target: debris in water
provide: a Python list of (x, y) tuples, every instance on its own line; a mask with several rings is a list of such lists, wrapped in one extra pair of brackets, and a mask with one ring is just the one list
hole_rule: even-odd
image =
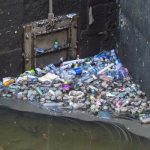
[[(136, 115), (140, 116), (141, 113), (150, 109), (150, 102), (146, 97), (145, 93), (140, 90), (140, 86), (134, 83), (131, 77), (129, 76), (128, 69), (124, 67), (120, 60), (116, 55), (115, 50), (111, 50), (110, 52), (104, 51), (97, 55), (93, 57), (82, 59), (80, 59), (64, 62), (58, 67), (52, 64), (49, 65), (42, 69), (38, 68), (34, 70), (27, 71), (15, 79), (13, 78), (4, 78), (2, 83), (0, 81), (0, 96), (7, 97), (14, 97), (18, 99), (23, 101), (27, 101), (38, 102), (46, 108), (55, 107), (60, 108), (67, 108), (75, 110), (86, 111), (95, 115), (99, 115), (103, 118), (110, 118), (110, 114), (117, 113), (127, 113), (132, 115)], [(150, 117), (144, 116), (139, 119), (144, 123), (150, 122)]]

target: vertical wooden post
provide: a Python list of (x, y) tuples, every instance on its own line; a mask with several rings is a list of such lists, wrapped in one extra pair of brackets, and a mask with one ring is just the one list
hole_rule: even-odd
[(53, 13), (53, 1), (51, 0), (49, 0), (49, 13)]
[(53, 0), (49, 0), (49, 9), (48, 20), (52, 25), (54, 16), (53, 9)]
[(34, 42), (32, 34), (32, 24), (30, 24), (24, 27), (24, 50), (25, 64), (25, 70), (30, 70), (33, 66), (34, 68), (34, 59), (32, 58), (35, 58), (35, 54), (33, 42), (34, 44)]

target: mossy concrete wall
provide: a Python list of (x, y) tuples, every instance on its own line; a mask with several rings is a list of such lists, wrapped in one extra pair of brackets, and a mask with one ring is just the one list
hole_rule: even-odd
[(150, 27), (150, 1), (148, 0), (135, 0), (129, 1), (131, 0), (120, 0), (121, 9), (120, 18), (120, 27), (119, 29), (120, 33), (118, 39), (120, 39), (118, 43), (119, 47), (119, 53), (124, 63), (128, 68), (130, 72), (136, 81), (142, 85), (142, 89), (146, 92), (147, 95), (150, 99)]

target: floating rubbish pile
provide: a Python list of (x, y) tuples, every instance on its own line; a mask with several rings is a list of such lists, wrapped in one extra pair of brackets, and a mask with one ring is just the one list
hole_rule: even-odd
[(57, 68), (55, 65), (51, 64), (42, 69), (38, 68), (26, 72), (22, 74), (17, 78), (3, 78), (3, 80), (0, 84), (0, 96), (5, 97), (14, 97), (19, 100), (24, 101), (37, 102), (44, 107), (48, 109), (54, 108), (62, 108), (72, 110), (72, 111), (77, 110), (85, 111), (95, 115), (97, 115), (101, 112), (110, 112), (113, 114), (121, 114), (121, 113), (134, 115), (138, 115), (139, 118), (145, 118), (140, 115), (144, 112), (150, 110), (150, 101), (146, 97), (145, 93), (140, 90), (140, 86), (134, 83), (131, 77), (129, 76), (128, 69), (123, 66), (120, 60), (116, 55), (115, 50), (111, 50), (110, 52), (104, 51), (93, 57), (82, 59), (76, 58), (78, 59), (70, 61), (62, 62)]

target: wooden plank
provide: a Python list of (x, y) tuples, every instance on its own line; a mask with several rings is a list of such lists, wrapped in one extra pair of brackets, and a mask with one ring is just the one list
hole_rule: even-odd
[(24, 46), (24, 51), (25, 65), (25, 70), (30, 70), (33, 66), (34, 68), (34, 60), (33, 58), (35, 57), (34, 46), (33, 42), (32, 29), (32, 25), (30, 24), (31, 25), (27, 25), (24, 29), (24, 44), (23, 48)]

